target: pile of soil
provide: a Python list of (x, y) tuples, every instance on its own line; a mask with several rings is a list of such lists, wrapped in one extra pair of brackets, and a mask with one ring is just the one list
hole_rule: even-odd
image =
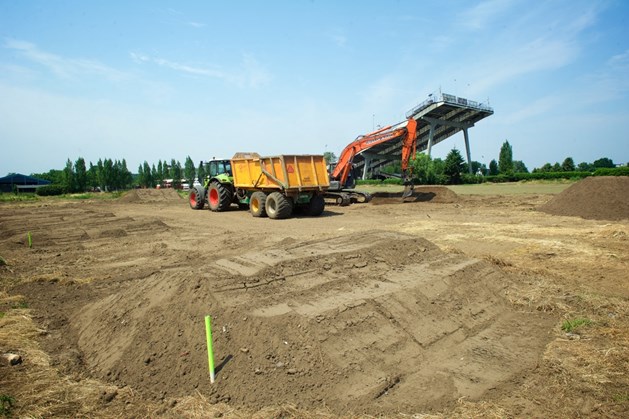
[(588, 177), (574, 184), (556, 196), (547, 203), (538, 208), (539, 210), (553, 215), (568, 216), (578, 216), (585, 219), (608, 220), (622, 220), (629, 219), (629, 177), (622, 176), (612, 177)]
[(459, 196), (452, 190), (444, 186), (416, 186), (411, 197), (402, 199), (402, 192), (393, 193), (385, 192), (377, 192), (372, 194), (373, 198), (371, 202), (376, 205), (409, 202), (421, 202), (444, 203), (455, 203), (460, 200)]
[(174, 189), (168, 188), (162, 189), (135, 189), (128, 192), (120, 198), (120, 202), (129, 203), (145, 203), (168, 202), (181, 202), (182, 198)]
[[(490, 391), (514, 391), (525, 371), (535, 368), (550, 337), (547, 332), (555, 320), (545, 313), (519, 312), (505, 297), (511, 279), (492, 264), (460, 254), (446, 254), (428, 240), (399, 233), (377, 231), (308, 241), (289, 241), (202, 263), (185, 263), (180, 270), (152, 268), (98, 286), (33, 282), (18, 289), (47, 318), (63, 318), (59, 335), (49, 334), (49, 344), (59, 336), (58, 348), (73, 348), (57, 361), (72, 371), (84, 371), (119, 388), (129, 386), (144, 396), (157, 401), (200, 393), (211, 400), (250, 410), (286, 404), (308, 409), (323, 409), (341, 415), (360, 413), (388, 415), (449, 407), (462, 398), (476, 400)], [(209, 384), (203, 317), (212, 315), (218, 381)], [(70, 313), (69, 306), (79, 307)]]

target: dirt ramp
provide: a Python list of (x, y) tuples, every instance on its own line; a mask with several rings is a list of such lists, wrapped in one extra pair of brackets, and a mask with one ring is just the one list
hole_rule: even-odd
[[(504, 296), (510, 279), (491, 264), (459, 254), (447, 254), (425, 239), (397, 233), (371, 232), (303, 242), (288, 242), (199, 265), (192, 264), (187, 273), (163, 271), (120, 284), (120, 290), (82, 308), (73, 323), (84, 360), (92, 373), (119, 386), (129, 385), (155, 399), (184, 396), (199, 391), (212, 401), (224, 401), (248, 410), (289, 403), (307, 409), (324, 408), (336, 414), (363, 413), (387, 415), (449, 406), (462, 397), (476, 399), (492, 388), (509, 387), (511, 381), (535, 366), (549, 338), (546, 331), (554, 320), (543, 314), (517, 312)], [(217, 374), (216, 385), (208, 384), (203, 315), (213, 315)]]
[(460, 200), (459, 196), (452, 190), (444, 186), (415, 186), (413, 196), (402, 200), (402, 192), (391, 193), (389, 192), (377, 192), (372, 194), (373, 196), (371, 203), (375, 205), (400, 203), (419, 202), (446, 203), (454, 203)]
[(568, 216), (578, 216), (586, 219), (609, 220), (624, 220), (629, 219), (629, 177), (623, 176), (613, 177), (589, 177), (578, 182), (568, 188), (540, 207), (539, 210), (553, 215)]
[(124, 194), (119, 200), (120, 202), (131, 203), (175, 203), (179, 203), (183, 200), (176, 190), (169, 188), (163, 189), (134, 189)]

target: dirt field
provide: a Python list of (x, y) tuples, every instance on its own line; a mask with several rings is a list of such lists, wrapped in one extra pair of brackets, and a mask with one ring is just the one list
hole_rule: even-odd
[[(254, 218), (236, 208), (225, 213), (194, 211), (172, 191), (133, 191), (118, 200), (54, 201), (0, 204), (0, 255), (8, 265), (0, 267), (0, 352), (22, 355), (21, 364), (0, 367), (0, 404), (16, 416), (165, 417), (335, 417), (339, 416), (434, 417), (627, 417), (629, 409), (629, 213), (606, 221), (554, 215), (537, 210), (559, 196), (548, 194), (462, 195), (441, 187), (419, 189), (421, 198), (403, 204), (393, 195), (381, 195), (369, 204), (327, 208), (322, 217), (275, 220)], [(203, 318), (212, 315), (217, 372), (217, 382), (210, 385)]]

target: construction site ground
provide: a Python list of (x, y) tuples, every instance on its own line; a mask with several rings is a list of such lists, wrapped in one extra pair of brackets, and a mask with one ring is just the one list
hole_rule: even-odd
[[(133, 190), (117, 200), (44, 200), (0, 203), (0, 352), (20, 355), (21, 363), (0, 365), (0, 408), (17, 417), (407, 417), (628, 417), (629, 405), (629, 212), (600, 220), (561, 215), (560, 199), (572, 184), (515, 184), (491, 186), (417, 188), (421, 198), (403, 204), (393, 189), (370, 202), (343, 207), (328, 206), (321, 217), (298, 216), (285, 220), (258, 219), (237, 208), (223, 213), (195, 211), (173, 190)], [(212, 315), (216, 383), (209, 382), (204, 315)], [(610, 184), (627, 201), (626, 184)], [(551, 212), (539, 211), (555, 199)]]

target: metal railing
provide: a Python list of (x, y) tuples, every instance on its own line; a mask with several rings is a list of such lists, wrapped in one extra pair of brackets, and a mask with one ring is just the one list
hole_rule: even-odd
[(449, 103), (470, 108), (478, 109), (479, 110), (493, 113), (493, 108), (486, 104), (449, 94), (443, 93), (437, 94), (430, 94), (429, 98), (414, 107), (406, 113), (406, 117), (409, 118), (415, 115), (432, 104), (437, 103)]

